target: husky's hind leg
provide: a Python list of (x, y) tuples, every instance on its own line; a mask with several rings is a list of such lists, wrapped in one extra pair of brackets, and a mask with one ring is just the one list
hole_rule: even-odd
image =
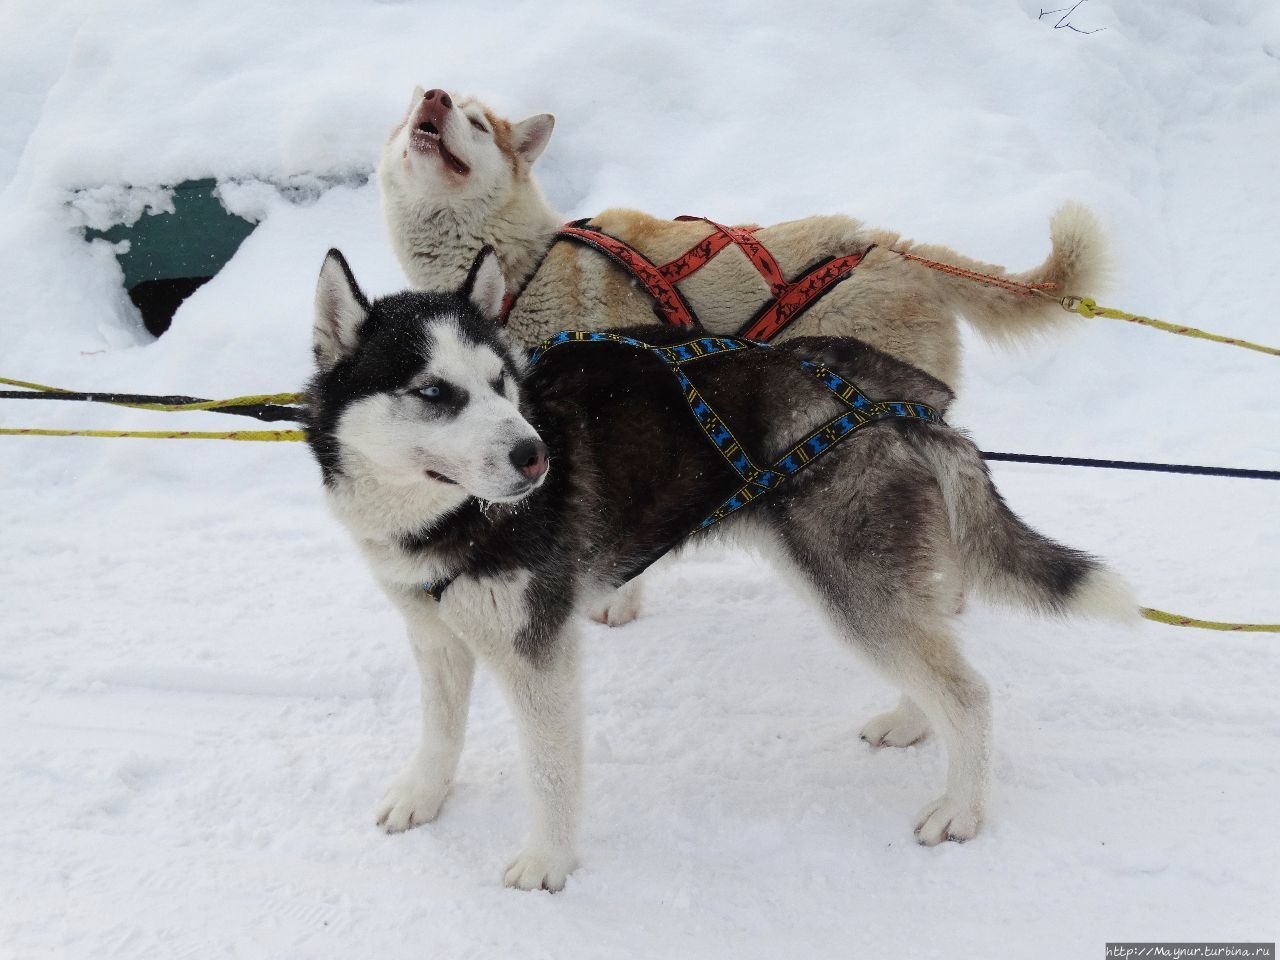
[(946, 745), (949, 760), (945, 793), (922, 810), (916, 819), (915, 834), (921, 844), (933, 845), (945, 840), (966, 841), (978, 833), (985, 811), (990, 753), (990, 716), (989, 695), (986, 683), (964, 660), (953, 634), (944, 626), (904, 628), (891, 647), (872, 660), (913, 699)]
[(897, 706), (892, 710), (874, 717), (863, 726), (860, 736), (874, 747), (886, 746), (905, 747), (913, 745), (928, 737), (930, 730), (927, 718), (918, 705), (907, 695), (903, 693)]
[(863, 731), (869, 742), (907, 744), (932, 729), (946, 746), (949, 762), (946, 792), (917, 817), (916, 834), (921, 843), (931, 845), (946, 839), (965, 841), (977, 833), (984, 813), (990, 749), (989, 695), (985, 682), (964, 660), (951, 625), (961, 573), (941, 491), (931, 471), (887, 432), (869, 435), (826, 462), (825, 470), (859, 478), (857, 483), (824, 483), (818, 473), (797, 497), (779, 503), (770, 523), (782, 547), (781, 557), (817, 601), (835, 630), (904, 693), (897, 710), (872, 720)]
[(988, 783), (991, 729), (989, 695), (986, 683), (962, 657), (957, 639), (942, 617), (931, 623), (891, 622), (873, 625), (841, 611), (831, 611), (834, 626), (890, 680), (904, 692), (897, 709), (871, 720), (863, 730), (863, 737), (873, 744), (906, 745), (922, 738), (929, 730), (937, 731), (947, 750), (948, 769), (945, 793), (922, 810), (915, 820), (915, 835), (921, 844), (934, 845), (944, 840), (966, 841), (976, 835), (983, 821)]
[(589, 617), (596, 622), (613, 627), (621, 626), (631, 622), (639, 616), (643, 595), (643, 575), (623, 584), (603, 598), (596, 600), (589, 609)]

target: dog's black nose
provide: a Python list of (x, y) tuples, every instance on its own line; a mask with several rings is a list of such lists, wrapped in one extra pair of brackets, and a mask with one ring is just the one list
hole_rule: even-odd
[(531, 480), (535, 480), (545, 474), (548, 468), (548, 448), (541, 440), (526, 440), (520, 442), (511, 450), (510, 457), (512, 465)]
[(448, 93), (441, 89), (436, 88), (428, 91), (424, 94), (424, 100), (430, 102), (438, 99), (441, 106), (447, 109), (452, 109), (453, 105), (451, 98)]

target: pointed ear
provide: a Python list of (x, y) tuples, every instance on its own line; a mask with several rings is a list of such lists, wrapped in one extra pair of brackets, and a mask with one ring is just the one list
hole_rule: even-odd
[(491, 247), (485, 245), (476, 257), (460, 292), (462, 298), (468, 300), (485, 319), (496, 321), (501, 313), (506, 287), (505, 281), (497, 255)]
[(316, 289), (313, 346), (317, 362), (323, 370), (352, 354), (357, 344), (357, 334), (360, 326), (368, 316), (369, 303), (359, 288), (345, 259), (339, 250), (331, 248), (323, 264)]
[(547, 145), (554, 127), (555, 119), (549, 112), (529, 117), (511, 127), (512, 141), (518, 154), (531, 165), (542, 153)]

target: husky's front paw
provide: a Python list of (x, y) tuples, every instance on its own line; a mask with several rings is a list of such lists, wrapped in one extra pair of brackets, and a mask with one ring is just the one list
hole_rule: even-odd
[(401, 773), (389, 786), (376, 812), (376, 824), (389, 833), (397, 833), (433, 821), (437, 815), (448, 791), (448, 783), (426, 773), (414, 766)]
[(919, 711), (900, 707), (877, 716), (868, 721), (861, 731), (860, 737), (874, 747), (888, 746), (897, 747), (907, 747), (924, 740), (929, 734), (928, 722)]
[(925, 807), (918, 815), (914, 833), (919, 843), (926, 846), (933, 846), (945, 840), (964, 842), (976, 836), (981, 824), (981, 813), (977, 804), (960, 802), (945, 795)]
[(523, 890), (545, 889), (553, 893), (563, 889), (568, 875), (576, 866), (572, 852), (548, 850), (534, 847), (521, 852), (506, 870), (504, 878), (505, 885)]
[(618, 588), (589, 610), (589, 615), (593, 621), (613, 627), (617, 627), (631, 622), (639, 616), (642, 598), (642, 590), (638, 581), (633, 580)]

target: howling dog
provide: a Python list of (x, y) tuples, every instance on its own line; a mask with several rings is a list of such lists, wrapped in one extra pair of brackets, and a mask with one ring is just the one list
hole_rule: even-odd
[[(1136, 618), (1137, 606), (1124, 583), (1094, 558), (1043, 537), (1014, 515), (994, 488), (975, 444), (941, 422), (952, 393), (934, 377), (851, 337), (793, 337), (773, 347), (651, 324), (614, 333), (560, 334), (541, 347), (533, 358), (497, 323), (509, 282), (493, 253), (484, 250), (455, 292), (404, 292), (369, 302), (341, 254), (331, 250), (318, 279), (314, 336), (315, 374), (306, 391), (307, 431), (331, 509), (357, 542), (381, 588), (404, 616), (422, 682), (421, 745), (388, 789), (375, 818), (390, 833), (436, 819), (459, 760), (476, 661), (493, 669), (516, 715), (533, 809), (533, 829), (504, 876), (508, 886), (560, 890), (574, 866), (582, 754), (577, 616), (670, 546), (715, 536), (754, 546), (823, 614), (832, 633), (903, 690), (897, 708), (866, 723), (861, 735), (873, 745), (906, 746), (936, 732), (950, 762), (944, 790), (913, 822), (920, 844), (973, 838), (983, 819), (990, 758), (989, 694), (985, 683), (963, 658), (954, 632), (958, 596), (967, 588), (1047, 614)], [(748, 451), (771, 468), (746, 474), (764, 493), (738, 492)], [(853, 417), (861, 428), (820, 446)], [(809, 463), (784, 479), (793, 456)]]
[[(382, 150), (377, 176), (392, 245), (412, 287), (430, 291), (456, 290), (482, 246), (496, 250), (504, 275), (504, 296), (514, 299), (504, 325), (529, 348), (570, 323), (614, 330), (652, 321), (655, 300), (609, 258), (580, 243), (558, 242), (565, 218), (547, 204), (531, 170), (548, 143), (555, 120), (549, 113), (511, 123), (474, 98), (418, 87)], [(1001, 266), (975, 261), (943, 246), (915, 244), (846, 216), (816, 216), (759, 228), (735, 228), (737, 240), (671, 286), (705, 328), (718, 335), (742, 332), (776, 290), (750, 257), (756, 240), (776, 267), (774, 281), (797, 280), (828, 260), (853, 257), (857, 265), (776, 334), (776, 339), (817, 334), (856, 337), (919, 368), (955, 388), (960, 372), (959, 315), (989, 339), (1012, 340), (1067, 322), (1071, 315), (1031, 289), (1063, 294), (1096, 289), (1106, 254), (1096, 219), (1083, 207), (1068, 205), (1051, 222), (1052, 252), (1038, 268), (1010, 276)], [(634, 210), (608, 210), (589, 221), (590, 229), (625, 242), (654, 265), (669, 265), (701, 243), (722, 238), (718, 225), (698, 220), (662, 220)], [(635, 617), (640, 599), (634, 586), (604, 605), (596, 617), (618, 625)], [(955, 269), (983, 275), (984, 281), (956, 275)], [(953, 268), (952, 273), (924, 266), (924, 261)]]
[[(613, 329), (652, 321), (653, 301), (624, 272), (594, 250), (555, 241), (565, 218), (549, 206), (532, 175), (532, 167), (547, 145), (555, 122), (552, 114), (539, 114), (513, 124), (474, 98), (418, 88), (382, 150), (377, 176), (392, 245), (409, 281), (416, 290), (456, 290), (482, 246), (495, 249), (504, 273), (504, 294), (519, 295), (505, 325), (530, 348), (564, 326), (565, 317), (586, 318), (590, 326)], [(921, 369), (954, 387), (959, 378), (960, 347), (957, 314), (988, 338), (1007, 340), (1044, 330), (1071, 317), (1051, 300), (927, 268), (904, 254), (1063, 295), (1096, 287), (1105, 263), (1104, 243), (1095, 218), (1081, 206), (1067, 205), (1051, 221), (1052, 251), (1040, 267), (1010, 276), (1002, 266), (978, 262), (940, 245), (915, 244), (845, 216), (815, 216), (756, 229), (752, 235), (772, 254), (787, 279), (826, 258), (866, 253), (846, 279), (778, 334), (778, 338), (816, 334), (854, 336)], [(737, 334), (770, 293), (766, 282), (741, 249), (727, 250), (677, 285), (707, 331), (718, 334)], [(593, 227), (626, 241), (654, 264), (665, 264), (714, 232), (706, 221), (664, 221), (633, 210), (609, 210), (590, 220)]]

